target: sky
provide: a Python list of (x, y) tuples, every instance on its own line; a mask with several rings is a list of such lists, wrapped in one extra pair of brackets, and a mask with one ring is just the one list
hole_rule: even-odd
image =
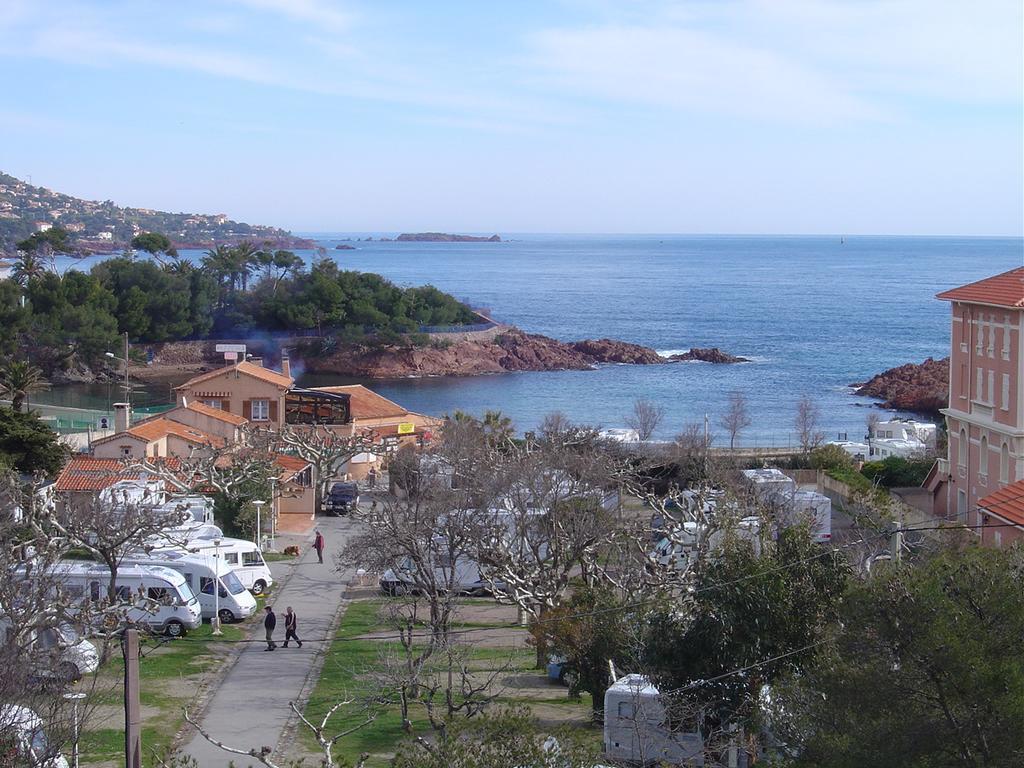
[(0, 10), (0, 170), (61, 192), (138, 207), (209, 213), (298, 231), (401, 232), (781, 233), (1021, 235), (1024, 231), (1024, 5), (1018, 0), (693, 0), (560, 0), (500, 2), (341, 0), (45, 0), (1, 0)]

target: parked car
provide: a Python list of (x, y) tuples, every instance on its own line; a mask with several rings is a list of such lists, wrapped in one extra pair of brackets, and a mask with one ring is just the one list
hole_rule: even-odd
[(349, 513), (355, 509), (359, 502), (358, 485), (354, 482), (335, 482), (322, 502), (322, 513), (337, 516)]

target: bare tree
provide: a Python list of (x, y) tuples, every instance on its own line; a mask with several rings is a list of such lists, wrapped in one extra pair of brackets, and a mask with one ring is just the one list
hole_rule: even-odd
[[(290, 709), (309, 730), (320, 748), (322, 757), (319, 764), (323, 768), (337, 768), (348, 763), (339, 763), (334, 753), (337, 742), (371, 724), (381, 712), (376, 698), (365, 699), (347, 698), (332, 704), (318, 723), (308, 719), (294, 702), (289, 702)], [(248, 748), (231, 746), (209, 734), (185, 709), (184, 719), (194, 727), (205, 740), (228, 753), (251, 758), (267, 768), (301, 768), (303, 761), (274, 756), (270, 747)], [(328, 735), (329, 722), (345, 706), (353, 709), (344, 711), (346, 715), (360, 714), (355, 724), (348, 726), (332, 735)], [(170, 768), (182, 768), (194, 766), (194, 761), (180, 756), (169, 763), (163, 763)], [(362, 753), (353, 768), (363, 768), (369, 757), (369, 753)]]
[(345, 436), (323, 425), (302, 426), (284, 425), (277, 434), (277, 438), (282, 445), (313, 466), (315, 475), (316, 509), (320, 509), (332, 483), (336, 478), (342, 467), (358, 454), (378, 454), (383, 447), (375, 441), (375, 435), (369, 430), (350, 436)]
[(794, 424), (803, 454), (807, 454), (819, 446), (824, 441), (825, 435), (819, 428), (820, 416), (820, 411), (816, 403), (811, 397), (804, 395), (798, 400)]
[(746, 397), (739, 391), (729, 392), (727, 409), (720, 419), (720, 424), (730, 437), (730, 450), (734, 450), (737, 437), (753, 423), (748, 410), (748, 403)]
[(874, 410), (869, 410), (866, 417), (866, 423), (867, 433), (866, 438), (870, 440), (876, 436), (877, 425), (880, 423), (881, 419), (880, 415)]
[(147, 540), (181, 524), (190, 518), (183, 508), (169, 509), (161, 505), (158, 499), (149, 497), (150, 490), (146, 487), (140, 500), (131, 500), (128, 489), (115, 486), (108, 493), (98, 493), (85, 503), (55, 503), (43, 524), (43, 529), (63, 538), (69, 545), (86, 550), (109, 570), (106, 599), (111, 606), (118, 602), (116, 581), (121, 561), (130, 552), (144, 548)]
[[(494, 465), (487, 482), (500, 503), (481, 516), (482, 528), (476, 556), (498, 602), (515, 605), (534, 622), (542, 621), (546, 612), (560, 604), (574, 575), (592, 576), (601, 548), (615, 536), (613, 516), (603, 505), (605, 488), (615, 481), (616, 470), (597, 442), (592, 446), (571, 446), (542, 442), (535, 451), (513, 451)], [(540, 667), (547, 662), (544, 643), (537, 643), (537, 662)]]
[(647, 442), (654, 434), (663, 420), (665, 413), (665, 408), (646, 399), (638, 399), (634, 402), (631, 414), (626, 417), (625, 422), (627, 426), (637, 432), (641, 442)]

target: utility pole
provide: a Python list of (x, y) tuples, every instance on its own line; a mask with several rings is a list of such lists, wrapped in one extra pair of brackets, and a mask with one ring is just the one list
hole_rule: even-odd
[(709, 473), (709, 417), (707, 413), (705, 413), (704, 418), (704, 477), (707, 478)]
[(893, 563), (898, 565), (900, 563), (903, 546), (903, 530), (900, 522), (891, 522), (890, 541), (890, 553)]
[(128, 628), (124, 633), (122, 644), (124, 660), (124, 701), (125, 723), (125, 768), (142, 768), (141, 747), (141, 725), (139, 671), (139, 647), (138, 630)]
[(129, 379), (129, 343), (128, 332), (124, 331), (124, 345), (125, 380), (126, 402), (130, 405), (131, 401), (131, 397)]

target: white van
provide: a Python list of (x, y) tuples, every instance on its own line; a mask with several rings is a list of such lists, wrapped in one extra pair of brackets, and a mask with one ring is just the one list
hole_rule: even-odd
[(777, 509), (777, 516), (783, 526), (808, 524), (812, 538), (817, 544), (830, 544), (832, 531), (831, 499), (813, 491), (795, 490), (797, 491), (779, 491), (769, 499)]
[[(79, 635), (75, 628), (67, 624), (54, 627), (30, 629), (25, 637), (18, 640), (29, 652), (29, 662), (32, 666), (32, 675), (38, 680), (49, 680), (67, 683), (75, 682), (98, 669), (98, 655), (94, 646)], [(0, 619), (0, 639), (5, 644), (15, 643), (15, 634), (9, 618), (4, 617)]]
[[(434, 569), (434, 580), (440, 584), (448, 583), (450, 577), (457, 594), (471, 596), (486, 596), (492, 593), (491, 583), (483, 577), (478, 562), (469, 555), (456, 557), (454, 565), (454, 574), (451, 573), (452, 564), (440, 555)], [(415, 567), (407, 557), (398, 567), (386, 571), (379, 579), (381, 593), (390, 596), (414, 594), (419, 590), (415, 574)]]
[[(182, 636), (189, 630), (198, 628), (201, 624), (201, 610), (199, 602), (180, 572), (158, 566), (126, 565), (118, 569), (116, 588), (119, 598), (132, 606), (127, 611), (127, 619), (165, 633), (172, 637)], [(105, 566), (95, 563), (63, 561), (52, 573), (71, 602), (70, 610), (75, 612), (75, 605), (106, 600), (110, 571)]]
[[(239, 621), (249, 617), (256, 611), (257, 604), (253, 596), (246, 589), (236, 575), (221, 558), (220, 563), (212, 554), (184, 553), (178, 550), (155, 550), (147, 555), (130, 555), (123, 560), (123, 564), (154, 565), (172, 569), (182, 574), (199, 601), (204, 619), (212, 619), (219, 607), (220, 620), (225, 623)], [(214, 582), (219, 585), (219, 605), (214, 593)]]
[[(218, 551), (229, 569), (233, 571), (243, 585), (256, 595), (264, 594), (274, 583), (271, 572), (264, 559), (261, 549), (254, 543), (246, 540), (231, 538), (221, 538)], [(206, 555), (213, 555), (217, 548), (212, 539), (191, 539), (183, 546), (174, 547), (191, 553), (200, 553)]]
[(662, 764), (696, 766), (704, 766), (704, 744), (701, 732), (672, 730), (666, 720), (666, 713), (657, 688), (644, 675), (630, 674), (619, 679), (606, 690), (604, 700), (604, 753), (609, 757), (637, 764)]
[(60, 752), (49, 744), (42, 721), (36, 713), (26, 707), (12, 704), (0, 706), (0, 755), (4, 760), (3, 765), (24, 765), (33, 768), (69, 768), (68, 762)]

